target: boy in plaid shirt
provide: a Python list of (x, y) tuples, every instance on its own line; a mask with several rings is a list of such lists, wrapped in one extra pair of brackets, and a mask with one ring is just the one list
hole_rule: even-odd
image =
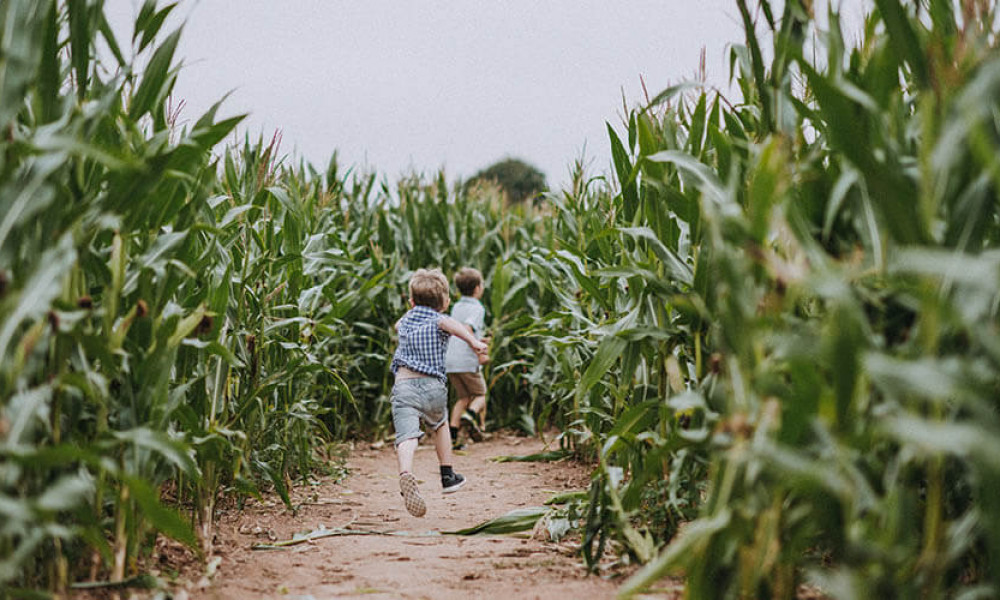
[(444, 361), (449, 338), (453, 335), (464, 341), (478, 354), (485, 354), (489, 347), (473, 335), (466, 326), (444, 314), (450, 304), (449, 283), (440, 270), (418, 269), (409, 281), (409, 299), (412, 308), (395, 325), (400, 339), (389, 368), (396, 378), (391, 395), (391, 407), (395, 432), (395, 444), (400, 474), (400, 489), (407, 511), (419, 518), (426, 513), (426, 504), (419, 492), (416, 479), (411, 470), (418, 441), (424, 434), (419, 425), (422, 420), (433, 433), (433, 439), (440, 466), (442, 489), (445, 494), (457, 491), (465, 482), (464, 476), (454, 472), (452, 464), (451, 435), (447, 423), (448, 397)]

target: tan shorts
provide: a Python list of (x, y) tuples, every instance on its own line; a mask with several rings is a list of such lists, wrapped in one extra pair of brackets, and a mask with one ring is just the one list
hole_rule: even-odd
[(448, 378), (450, 383), (456, 390), (458, 399), (468, 398), (472, 398), (486, 395), (486, 386), (483, 376), (477, 372), (466, 372), (462, 373), (448, 373)]

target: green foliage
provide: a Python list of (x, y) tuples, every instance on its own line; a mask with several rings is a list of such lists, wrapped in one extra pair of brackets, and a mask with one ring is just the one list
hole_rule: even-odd
[(509, 202), (518, 203), (535, 199), (543, 192), (547, 190), (547, 184), (543, 173), (533, 166), (519, 159), (513, 158), (506, 158), (495, 163), (473, 175), (469, 180), (467, 184), (474, 184), (478, 182), (486, 182), (495, 184), (506, 196)]
[(5, 514), (0, 532), (0, 584), (47, 585), (64, 591), (75, 567), (89, 550), (107, 565), (113, 579), (122, 579), (153, 529), (198, 547), (191, 522), (160, 501), (160, 485), (173, 476), (197, 481), (210, 465), (194, 456), (189, 435), (174, 428), (174, 415), (201, 377), (199, 372), (171, 375), (171, 366), (186, 354), (218, 354), (217, 336), (206, 325), (213, 291), (190, 275), (204, 267), (204, 237), (198, 229), (215, 181), (210, 149), (239, 119), (217, 123), (210, 113), (189, 131), (171, 132), (162, 109), (174, 76), (172, 56), (176, 33), (158, 46), (150, 44), (151, 62), (141, 77), (127, 70), (105, 81), (94, 57), (99, 37), (119, 56), (99, 2), (12, 2), (0, 9), (4, 32), (0, 78), (3, 101), (0, 176), (0, 324), (0, 453), (0, 494)]
[[(272, 488), (291, 506), (290, 484), (327, 460), (318, 449), (351, 436), (382, 437), (389, 427), (391, 325), (404, 312), (407, 276), (419, 267), (477, 267), (484, 273), (492, 360), (486, 368), (493, 424), (541, 433), (558, 426), (557, 448), (532, 460), (575, 455), (595, 464), (589, 488), (551, 531), (581, 522), (581, 554), (592, 568), (611, 547), (646, 566), (623, 586), (622, 596), (636, 594), (673, 569), (687, 574), (690, 597), (789, 597), (807, 580), (834, 597), (996, 594), (1000, 542), (997, 302), (1000, 279), (998, 188), (1000, 65), (992, 6), (936, 0), (916, 6), (879, 0), (856, 48), (846, 43), (834, 10), (820, 32), (808, 3), (738, 5), (746, 30), (745, 44), (732, 47), (731, 67), (742, 103), (687, 83), (668, 89), (608, 133), (617, 183), (587, 176), (579, 165), (567, 189), (547, 193), (545, 210), (504, 201), (522, 193), (410, 177), (392, 184), (368, 174), (285, 164), (278, 141), (248, 140), (213, 155), (241, 118), (217, 119), (217, 105), (184, 131), (171, 126), (167, 99), (175, 82), (177, 33), (160, 31), (173, 6), (144, 2), (130, 43), (145, 71), (136, 74), (108, 29), (100, 2), (11, 2), (0, 5), (0, 127), (0, 586), (64, 592), (74, 579), (97, 578), (120, 582), (136, 575), (157, 531), (198, 548), (211, 538), (213, 510), (220, 493)], [(96, 43), (110, 47), (113, 65), (98, 65)], [(540, 179), (525, 187), (530, 198), (546, 187)], [(532, 169), (524, 167), (514, 179), (530, 182)]]
[(532, 529), (541, 517), (549, 513), (552, 509), (544, 507), (527, 507), (529, 508), (516, 509), (500, 517), (493, 518), (468, 528), (452, 531), (442, 532), (446, 534), (469, 536), (474, 535), (499, 535), (519, 532)]
[[(217, 106), (180, 132), (170, 125), (166, 100), (177, 72), (173, 57), (179, 31), (154, 41), (171, 6), (144, 5), (133, 38), (144, 73), (98, 64), (96, 44), (105, 42), (118, 62), (122, 59), (99, 2), (11, 3), (1, 8), (4, 32), (0, 78), (3, 107), (0, 147), (0, 501), (0, 586), (44, 587), (63, 592), (88, 563), (94, 565), (90, 576), (120, 581), (134, 574), (156, 531), (199, 549), (211, 540), (211, 519), (218, 492), (231, 486), (248, 492), (265, 479), (282, 491), (289, 476), (307, 474), (316, 460), (314, 439), (329, 435), (323, 413), (352, 403), (351, 393), (338, 374), (303, 348), (299, 322), (283, 328), (281, 310), (262, 312), (259, 307), (275, 298), (261, 293), (263, 271), (276, 264), (284, 269), (269, 279), (291, 280), (296, 296), (311, 282), (299, 276), (292, 250), (301, 246), (300, 231), (293, 229), (294, 212), (264, 187), (271, 148), (246, 147), (237, 168), (224, 170), (237, 179), (220, 182), (213, 147), (231, 132), (241, 117), (216, 120)], [(243, 210), (277, 213), (276, 219), (249, 221), (238, 218)], [(167, 489), (178, 503), (161, 500)], [(190, 501), (193, 516), (179, 510)]]
[[(740, 2), (747, 33), (747, 47), (733, 47), (733, 68), (745, 102), (735, 106), (707, 93), (681, 98), (665, 112), (654, 105), (630, 118), (627, 149), (617, 161), (623, 215), (631, 204), (671, 207), (665, 218), (638, 211), (630, 225), (674, 220), (690, 244), (679, 256), (694, 269), (690, 287), (665, 302), (689, 320), (687, 332), (658, 328), (690, 363), (680, 369), (690, 403), (665, 402), (695, 408), (694, 421), (679, 422), (676, 411), (637, 429), (648, 447), (630, 457), (608, 431), (594, 490), (611, 507), (589, 527), (608, 531), (641, 559), (649, 543), (628, 529), (649, 508), (618, 512), (613, 493), (644, 481), (647, 498), (654, 486), (641, 467), (658, 448), (677, 458), (681, 453), (657, 439), (665, 426), (689, 434), (692, 423), (710, 424), (685, 451), (707, 461), (708, 491), (696, 519), (623, 587), (621, 596), (631, 596), (671, 569), (687, 573), (689, 597), (793, 597), (799, 584), (808, 579), (836, 598), (862, 595), (932, 597), (995, 592), (1000, 583), (984, 566), (997, 558), (996, 462), (986, 456), (998, 432), (996, 388), (999, 364), (990, 340), (997, 328), (995, 264), (997, 125), (982, 108), (997, 104), (995, 15), (991, 7), (930, 2), (930, 21), (906, 4), (879, 1), (857, 48), (847, 50), (836, 12), (830, 11), (828, 31), (818, 31), (806, 4), (787, 2), (778, 21), (765, 1), (761, 8), (773, 47), (762, 52), (750, 11)], [(633, 374), (625, 348), (605, 372), (602, 382)], [(609, 462), (624, 465), (632, 482), (616, 484)], [(669, 254), (653, 263), (666, 274), (676, 262)], [(616, 423), (638, 420), (626, 409)], [(675, 274), (660, 278), (664, 285), (683, 280)], [(826, 48), (810, 48), (808, 39), (822, 40)], [(664, 468), (668, 482), (682, 473)], [(662, 240), (671, 229), (655, 228)], [(639, 199), (625, 197), (633, 186)]]

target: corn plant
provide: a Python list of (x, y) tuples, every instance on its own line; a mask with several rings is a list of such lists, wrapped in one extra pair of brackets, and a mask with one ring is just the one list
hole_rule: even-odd
[[(625, 209), (630, 195), (662, 201), (693, 245), (683, 261), (693, 267), (692, 287), (670, 303), (693, 333), (683, 354), (694, 359), (682, 373), (687, 390), (666, 400), (668, 418), (687, 408), (695, 421), (709, 424), (698, 450), (709, 459), (708, 493), (696, 519), (622, 589), (629, 596), (672, 568), (684, 567), (691, 597), (791, 597), (806, 578), (834, 597), (994, 594), (998, 583), (989, 567), (996, 560), (994, 439), (996, 435), (996, 357), (991, 340), (996, 327), (994, 263), (997, 125), (990, 112), (996, 104), (996, 15), (988, 4), (934, 2), (910, 7), (889, 0), (877, 3), (858, 47), (847, 47), (836, 12), (830, 11), (827, 31), (817, 31), (809, 3), (787, 2), (778, 19), (765, 1), (758, 12), (774, 46), (762, 52), (752, 11), (739, 1), (748, 43), (734, 48), (732, 62), (744, 103), (732, 105), (704, 94), (671, 107), (661, 121), (650, 123), (651, 109), (629, 123), (629, 142), (618, 172)], [(650, 542), (619, 517), (619, 538), (641, 559)], [(618, 515), (616, 495), (635, 483), (606, 482), (602, 487)], [(622, 441), (608, 436), (604, 453), (612, 458)], [(689, 437), (691, 423), (666, 424)], [(668, 230), (654, 228), (661, 243), (673, 241)], [(664, 269), (674, 264), (673, 256), (658, 256)], [(632, 459), (632, 482), (644, 480)], [(648, 425), (634, 439), (650, 439)], [(674, 274), (664, 282), (688, 283)]]
[[(0, 7), (0, 93), (2, 97), (3, 162), (0, 166), (0, 356), (3, 526), (0, 530), (0, 590), (43, 587), (62, 592), (73, 579), (107, 577), (118, 582), (137, 571), (156, 531), (174, 537), (199, 551), (210, 550), (212, 513), (216, 496), (227, 488), (253, 493), (259, 480), (269, 481), (286, 497), (287, 477), (307, 474), (316, 463), (315, 440), (330, 438), (322, 415), (353, 398), (336, 371), (309, 352), (309, 309), (286, 305), (290, 293), (296, 301), (314, 284), (304, 234), (312, 201), (270, 188), (275, 147), (251, 146), (219, 167), (212, 150), (242, 118), (217, 119), (218, 105), (184, 129), (176, 128), (169, 98), (178, 71), (174, 59), (179, 30), (156, 40), (173, 5), (158, 7), (152, 0), (141, 7), (129, 45), (122, 47), (110, 31), (101, 2), (11, 2)], [(165, 494), (192, 508), (192, 520), (160, 497)], [(109, 47), (108, 58), (99, 58), (97, 44)], [(263, 221), (240, 218), (247, 214), (271, 217)]]
[[(154, 43), (169, 9), (146, 3), (136, 23), (131, 46), (149, 65), (143, 74), (134, 73), (105, 19), (101, 2), (9, 2), (0, 7), (2, 123), (0, 270), (4, 281), (0, 333), (3, 463), (0, 582), (5, 586), (44, 584), (61, 591), (80, 566), (120, 580), (131, 567), (154, 528), (192, 545), (196, 542), (188, 522), (161, 503), (159, 485), (177, 473), (197, 479), (202, 471), (170, 419), (182, 398), (171, 380), (171, 366), (190, 336), (211, 337), (207, 305), (208, 288), (190, 284), (198, 246), (194, 229), (215, 177), (209, 150), (238, 123), (238, 118), (216, 121), (214, 109), (173, 140), (166, 100), (177, 72), (172, 65), (178, 33)], [(96, 58), (98, 40), (110, 49), (112, 64), (103, 64)]]

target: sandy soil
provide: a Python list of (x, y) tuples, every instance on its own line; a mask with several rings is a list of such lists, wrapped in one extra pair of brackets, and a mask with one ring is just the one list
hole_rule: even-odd
[[(398, 491), (396, 460), (391, 444), (375, 449), (359, 445), (347, 459), (348, 477), (339, 483), (330, 480), (296, 491), (294, 500), (303, 504), (296, 515), (286, 510), (279, 501), (251, 502), (242, 510), (222, 513), (217, 527), (216, 554), (221, 560), (209, 586), (191, 592), (192, 600), (259, 598), (308, 599), (337, 598), (417, 598), (424, 599), (515, 598), (552, 600), (614, 597), (620, 578), (588, 575), (571, 542), (556, 543), (515, 535), (474, 537), (443, 535), (439, 532), (469, 527), (519, 508), (541, 505), (556, 492), (586, 489), (590, 470), (574, 463), (498, 463), (488, 459), (499, 455), (530, 454), (544, 450), (540, 440), (498, 434), (491, 440), (470, 446), (455, 462), (456, 470), (468, 476), (466, 487), (448, 496), (440, 493), (436, 456), (430, 444), (420, 444), (414, 468), (429, 509), (425, 518), (414, 518), (406, 512)], [(390, 535), (328, 537), (278, 550), (251, 550), (252, 544), (292, 538), (293, 534), (315, 530), (321, 527), (396, 532)]]

